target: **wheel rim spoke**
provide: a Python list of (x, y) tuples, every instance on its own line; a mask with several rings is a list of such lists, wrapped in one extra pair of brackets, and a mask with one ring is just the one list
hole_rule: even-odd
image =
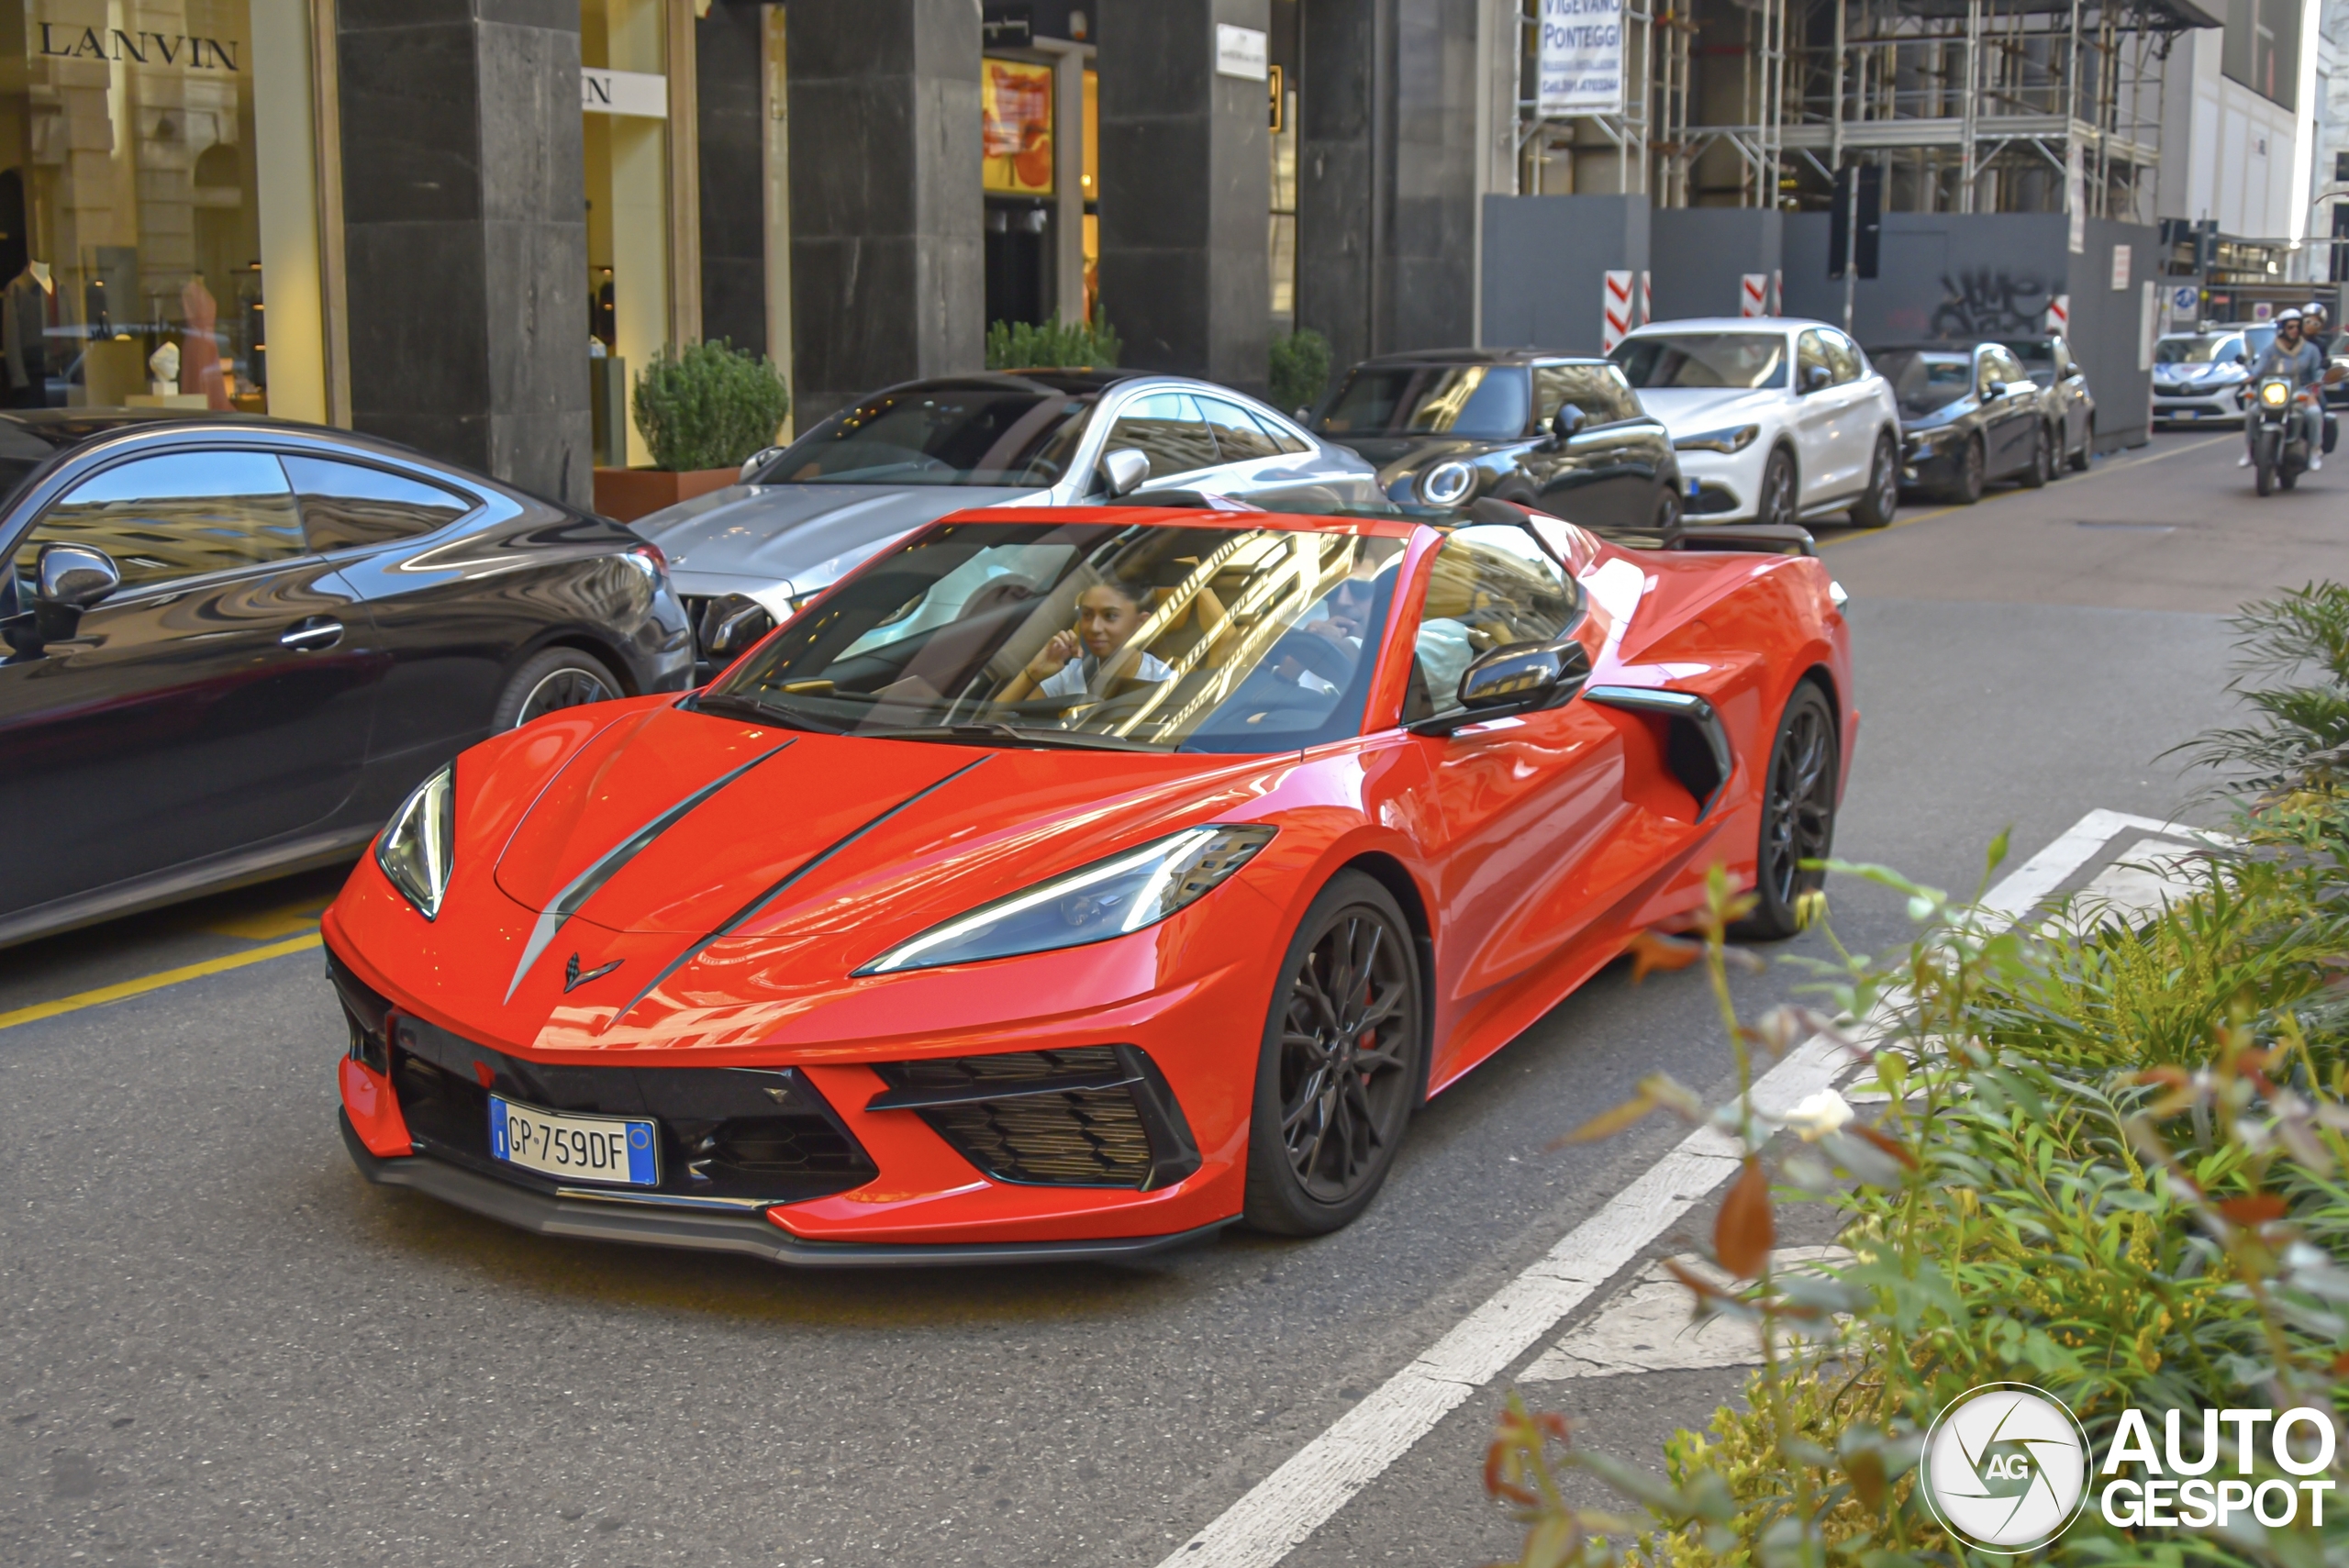
[(1386, 917), (1369, 907), (1357, 906), (1335, 913), (1314, 939), (1291, 976), (1277, 1030), (1280, 1133), (1292, 1171), (1306, 1193), (1319, 1203), (1343, 1202), (1359, 1195), (1379, 1173), (1409, 1111), (1420, 1035), (1410, 984), (1408, 946)]

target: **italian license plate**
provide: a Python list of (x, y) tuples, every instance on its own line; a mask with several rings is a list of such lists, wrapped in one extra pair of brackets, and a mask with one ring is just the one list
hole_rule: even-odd
[(490, 1140), (493, 1158), (541, 1174), (568, 1181), (649, 1186), (658, 1184), (656, 1123), (651, 1120), (555, 1113), (492, 1095), (489, 1098)]

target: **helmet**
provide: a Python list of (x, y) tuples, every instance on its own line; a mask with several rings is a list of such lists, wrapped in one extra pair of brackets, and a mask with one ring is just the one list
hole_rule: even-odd
[(2297, 325), (2300, 322), (2302, 313), (2297, 308), (2288, 307), (2277, 313), (2273, 319), (2276, 326), (2279, 328), (2288, 324)]
[(2312, 302), (2303, 309), (2303, 318), (2321, 320), (2327, 316), (2326, 307), (2321, 303)]

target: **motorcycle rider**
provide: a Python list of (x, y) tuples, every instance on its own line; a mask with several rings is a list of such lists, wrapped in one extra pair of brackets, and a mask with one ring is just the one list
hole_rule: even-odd
[[(2301, 311), (2288, 307), (2276, 317), (2277, 336), (2253, 370), (2245, 390), (2254, 396), (2260, 383), (2272, 376), (2283, 378), (2295, 393), (2320, 381), (2326, 366), (2321, 351), (2303, 339)], [(2309, 412), (2294, 403), (2290, 417), (2300, 421), (2310, 445), (2309, 471), (2314, 472), (2321, 468), (2320, 430), (2308, 428)], [(2245, 418), (2246, 450), (2237, 467), (2252, 467), (2257, 438), (2257, 421), (2247, 414)]]
[[(2312, 302), (2303, 309), (2303, 338), (2319, 350), (2326, 365), (2330, 367), (2338, 334), (2329, 328), (2326, 308), (2321, 303)], [(2323, 431), (2322, 451), (2328, 455), (2335, 449), (2338, 438), (2338, 417), (2328, 402), (2322, 406)]]

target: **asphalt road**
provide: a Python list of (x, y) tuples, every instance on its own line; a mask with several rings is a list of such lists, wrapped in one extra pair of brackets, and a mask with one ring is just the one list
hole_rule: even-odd
[[(1729, 1065), (1698, 978), (1608, 973), (1423, 1114), (1379, 1204), (1350, 1231), (1308, 1244), (1236, 1236), (1145, 1265), (805, 1276), (739, 1261), (547, 1241), (360, 1181), (333, 1128), (340, 1021), (303, 931), (335, 880), (312, 877), (0, 954), (0, 1562), (627, 1564), (1157, 1564), (1645, 1168), (1678, 1136), (1660, 1124), (1605, 1145), (1547, 1152), (1550, 1141), (1659, 1066), (1693, 1084), (1720, 1084)], [(2097, 806), (2168, 817), (2192, 790), (2164, 750), (2226, 716), (2227, 613), (2245, 597), (2348, 569), (2349, 464), (2264, 503), (2232, 465), (2239, 438), (2198, 433), (2162, 439), (2038, 493), (2001, 491), (1970, 510), (1913, 506), (1886, 533), (1825, 531), (1827, 561), (1852, 593), (1864, 726), (1838, 851), (1969, 888), (2000, 828), (2026, 852)], [(1499, 1387), (1474, 1397), (1288, 1556), (1290, 1563), (1473, 1563), (1514, 1551), (1515, 1530), (1476, 1486)], [(1734, 1389), (1734, 1375), (1692, 1370), (1545, 1386), (1600, 1447), (1636, 1455)], [(1835, 917), (1848, 943), (1884, 947), (1906, 934), (1891, 901), (1839, 883)], [(43, 1017), (24, 1008), (185, 967), (180, 981)], [(1802, 978), (1786, 964), (1740, 984), (1757, 1007)]]

